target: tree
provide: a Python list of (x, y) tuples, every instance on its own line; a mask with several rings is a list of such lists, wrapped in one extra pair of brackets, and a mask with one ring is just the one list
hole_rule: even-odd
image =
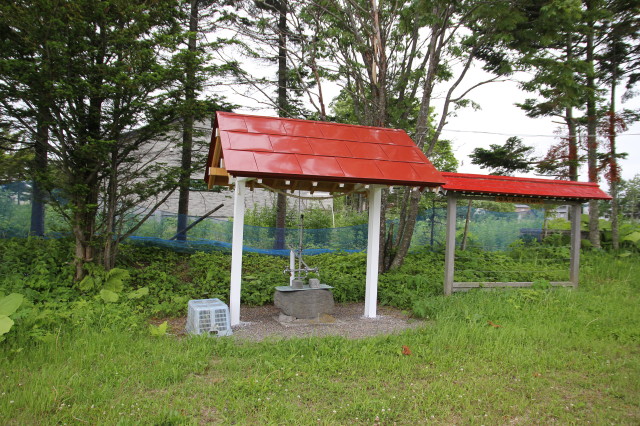
[[(512, 48), (519, 52), (521, 56), (517, 60), (521, 68), (535, 72), (531, 80), (522, 83), (521, 87), (527, 91), (537, 93), (543, 99), (528, 99), (523, 103), (517, 105), (525, 111), (529, 117), (555, 116), (562, 119), (566, 126), (566, 135), (561, 137), (560, 143), (551, 148), (542, 165), (541, 173), (577, 181), (580, 158), (578, 154), (578, 125), (574, 113), (575, 108), (583, 106), (586, 98), (586, 91), (581, 71), (584, 67), (584, 63), (577, 53), (580, 37), (576, 33), (582, 14), (579, 3), (575, 2), (559, 13), (541, 14), (536, 21), (540, 22), (535, 32), (544, 38), (550, 39), (541, 50), (538, 41), (533, 41), (528, 37), (518, 37)], [(562, 4), (556, 3), (557, 8), (562, 8)]]
[[(44, 236), (44, 201), (46, 189), (46, 176), (48, 164), (49, 134), (48, 124), (51, 100), (50, 92), (51, 88), (46, 85), (46, 79), (42, 78), (42, 74), (48, 74), (52, 68), (50, 56), (30, 43), (22, 43), (19, 26), (23, 18), (22, 14), (9, 6), (3, 6), (0, 20), (1, 50), (0, 57), (10, 59), (10, 62), (1, 62), (0, 75), (11, 76), (0, 87), (0, 96), (5, 99), (0, 104), (0, 114), (17, 119), (20, 123), (19, 128), (28, 125), (32, 130), (26, 133), (29, 141), (25, 143), (33, 149), (33, 163), (28, 176), (32, 182), (31, 225), (30, 231), (32, 235)], [(28, 103), (35, 114), (29, 114), (13, 107), (17, 92), (20, 92), (19, 100)], [(34, 28), (38, 34), (38, 38), (42, 44), (48, 43), (51, 33), (50, 28)], [(36, 3), (31, 8), (47, 13), (50, 6)], [(15, 86), (16, 80), (12, 80), (12, 73), (20, 73), (19, 84)], [(30, 68), (28, 64), (36, 64), (36, 68)], [(9, 122), (10, 127), (14, 124)]]
[(618, 184), (620, 180), (618, 161), (619, 155), (616, 148), (616, 138), (618, 133), (625, 130), (628, 124), (639, 119), (638, 114), (632, 111), (626, 111), (620, 114), (616, 111), (616, 90), (619, 83), (628, 78), (627, 89), (631, 89), (635, 82), (634, 75), (638, 71), (631, 66), (634, 56), (638, 54), (637, 42), (640, 37), (640, 20), (637, 8), (630, 8), (626, 1), (612, 1), (610, 5), (612, 14), (609, 22), (604, 21), (605, 30), (603, 34), (604, 48), (597, 57), (600, 78), (600, 82), (609, 86), (609, 103), (605, 117), (604, 123), (600, 126), (608, 142), (608, 151), (604, 160), (607, 171), (606, 176), (612, 198), (611, 205), (611, 219), (612, 247), (617, 250), (619, 246), (618, 213)]
[(185, 112), (182, 118), (182, 125), (183, 129), (181, 153), (181, 171), (179, 185), (179, 195), (177, 229), (177, 240), (186, 240), (186, 232), (189, 210), (189, 203), (191, 172), (191, 163), (195, 115), (194, 111), (196, 99), (196, 91), (198, 87), (198, 82), (196, 78), (196, 69), (199, 58), (197, 47), (199, 24), (199, 16), (200, 0), (189, 0), (187, 44), (187, 50), (184, 55), (184, 104)]
[[(487, 168), (491, 169), (491, 174), (498, 175), (505, 175), (509, 176), (516, 172), (528, 172), (532, 170), (532, 166), (535, 162), (531, 155), (534, 148), (523, 144), (521, 139), (517, 137), (509, 137), (504, 145), (491, 144), (490, 149), (476, 148), (470, 156), (472, 160), (472, 164), (480, 165), (481, 168)], [(465, 251), (472, 206), (472, 200), (468, 201), (467, 212), (464, 231), (460, 249)]]
[(181, 123), (182, 139), (180, 146), (181, 154), (178, 202), (177, 240), (185, 240), (188, 221), (191, 178), (194, 171), (201, 171), (205, 159), (197, 155), (199, 150), (194, 148), (194, 137), (198, 133), (195, 123), (212, 117), (215, 110), (229, 110), (233, 107), (216, 95), (203, 96), (206, 84), (211, 84), (212, 78), (224, 76), (229, 71), (225, 65), (215, 66), (211, 64), (211, 53), (225, 46), (227, 41), (216, 37), (215, 32), (221, 14), (219, 8), (224, 4), (214, 0), (191, 0), (184, 2), (186, 23), (185, 22), (184, 40), (179, 41), (182, 48), (174, 57), (174, 65), (180, 73), (178, 77), (179, 82), (171, 97), (180, 101), (177, 108)]
[(631, 180), (621, 180), (619, 187), (619, 206), (621, 215), (629, 219), (634, 220), (640, 219), (640, 175), (636, 174)]
[[(227, 20), (233, 24), (233, 28), (241, 34), (240, 45), (244, 54), (248, 59), (248, 63), (237, 67), (236, 74), (240, 83), (252, 91), (259, 91), (261, 102), (276, 110), (279, 117), (303, 117), (311, 114), (301, 105), (300, 98), (310, 85), (307, 81), (306, 63), (301, 53), (301, 46), (304, 42), (304, 29), (298, 17), (300, 7), (296, 1), (292, 4), (287, 0), (246, 0), (240, 3), (242, 12), (249, 17), (241, 17), (237, 15), (229, 16)], [(285, 231), (287, 212), (287, 199), (284, 193), (276, 193), (276, 239), (274, 248), (282, 250), (285, 246)], [(255, 62), (263, 62), (269, 65), (276, 64), (275, 78), (256, 76)], [(256, 100), (256, 95), (247, 95)], [(325, 110), (323, 105), (320, 111)]]
[[(4, 115), (10, 117), (13, 124), (35, 138), (40, 129), (49, 141), (49, 167), (45, 176), (48, 188), (60, 188), (57, 207), (69, 224), (75, 239), (76, 281), (85, 275), (84, 265), (102, 256), (108, 268), (123, 234), (114, 238), (115, 226), (113, 218), (118, 217), (124, 223), (122, 206), (128, 206), (124, 199), (137, 189), (136, 200), (148, 199), (159, 192), (175, 187), (175, 171), (169, 170), (140, 161), (145, 155), (145, 144), (167, 131), (176, 116), (172, 105), (163, 95), (175, 79), (174, 70), (167, 66), (166, 55), (172, 49), (179, 34), (177, 2), (172, 0), (130, 2), (123, 0), (101, 1), (86, 0), (53, 2), (40, 0), (29, 2), (19, 1), (1, 5), (0, 26), (13, 47), (0, 53), (0, 101)], [(129, 170), (128, 180), (123, 181), (122, 169)]]
[[(308, 15), (321, 18), (308, 21), (323, 44), (319, 47), (320, 56), (330, 63), (324, 67), (323, 73), (342, 87), (341, 101), (348, 99), (353, 108), (349, 119), (365, 125), (402, 128), (409, 131), (418, 145), (428, 156), (432, 154), (446, 121), (453, 109), (471, 104), (466, 98), (470, 91), (488, 81), (465, 87), (460, 86), (486, 43), (514, 22), (510, 19), (496, 19), (500, 12), (510, 7), (508, 2), (493, 2), (489, 8), (487, 4), (477, 2), (421, 1), (407, 3), (354, 0), (321, 0), (304, 9)], [(387, 193), (383, 193), (383, 210), (381, 228), (381, 239), (384, 243), (380, 265), (382, 270), (400, 266), (409, 248), (422, 195), (419, 191), (404, 189), (398, 194), (399, 206), (399, 222), (396, 229), (386, 230)], [(434, 115), (433, 96), (437, 87), (445, 93), (435, 122)], [(484, 34), (478, 31), (464, 32), (474, 26), (485, 29)], [(458, 67), (454, 73), (454, 62)]]
[[(601, 155), (598, 151), (598, 124), (600, 118), (598, 105), (604, 92), (603, 87), (616, 80), (623, 62), (638, 63), (638, 43), (621, 43), (624, 36), (631, 40), (637, 39), (637, 4), (624, 0), (553, 1), (540, 8), (550, 20), (537, 20), (542, 24), (534, 28), (535, 33), (539, 29), (550, 28), (551, 43), (547, 44), (547, 49), (531, 49), (540, 44), (537, 40), (522, 36), (519, 32), (514, 33), (514, 42), (509, 43), (509, 47), (518, 53), (518, 63), (536, 74), (532, 80), (523, 83), (523, 88), (541, 95), (542, 100), (528, 100), (520, 106), (531, 116), (555, 115), (563, 117), (567, 127), (566, 135), (559, 143), (554, 145), (540, 164), (542, 171), (573, 180), (577, 180), (580, 157), (578, 153), (578, 137), (580, 124), (586, 134), (585, 148), (589, 182), (597, 182)], [(598, 224), (598, 204), (594, 200), (590, 204), (589, 238), (594, 247), (600, 247)], [(614, 137), (610, 136), (609, 141), (610, 159), (616, 159)], [(601, 62), (604, 57), (613, 58), (624, 51), (629, 53), (618, 57), (620, 62), (610, 61), (608, 65)], [(576, 118), (573, 109), (582, 109), (585, 116)], [(634, 82), (638, 75), (636, 70), (630, 73), (629, 82)], [(614, 127), (610, 125), (610, 135), (615, 135)], [(548, 22), (555, 22), (559, 24), (549, 27)], [(615, 87), (610, 94), (615, 97)], [(554, 9), (554, 13), (549, 13), (550, 7)], [(569, 19), (557, 19), (564, 16)]]
[(523, 145), (522, 140), (517, 137), (509, 137), (504, 145), (491, 144), (490, 149), (480, 148), (475, 148), (472, 154), (470, 155), (472, 164), (480, 165), (481, 168), (486, 168), (491, 169), (491, 174), (500, 175), (511, 175), (516, 172), (521, 172), (526, 173), (533, 169), (532, 165), (537, 162), (531, 156), (534, 147)]
[(30, 175), (29, 165), (33, 160), (33, 154), (26, 143), (20, 138), (20, 135), (14, 134), (5, 129), (0, 129), (0, 185), (28, 179)]

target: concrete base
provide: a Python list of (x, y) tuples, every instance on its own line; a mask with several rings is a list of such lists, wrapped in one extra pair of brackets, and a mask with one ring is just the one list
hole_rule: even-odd
[(276, 290), (274, 297), (274, 305), (280, 309), (284, 315), (298, 319), (312, 319), (319, 318), (321, 315), (333, 313), (334, 307), (334, 299), (331, 291), (327, 289), (306, 289), (302, 291), (284, 291)]
[(310, 319), (300, 319), (280, 313), (278, 316), (274, 317), (275, 321), (285, 328), (295, 327), (318, 326), (330, 326), (335, 325), (340, 322), (334, 317), (328, 314), (322, 314), (316, 318)]

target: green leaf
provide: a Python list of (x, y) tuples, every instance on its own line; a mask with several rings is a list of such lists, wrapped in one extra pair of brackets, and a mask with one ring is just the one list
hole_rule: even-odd
[(108, 303), (112, 303), (117, 302), (119, 298), (118, 294), (110, 290), (104, 289), (100, 291), (100, 296), (104, 301)]
[(0, 335), (6, 334), (12, 327), (14, 323), (14, 321), (6, 315), (0, 315)]
[(14, 313), (23, 302), (23, 296), (17, 293), (13, 293), (0, 299), (0, 315), (4, 315), (8, 316)]
[(157, 326), (150, 324), (149, 327), (150, 334), (153, 336), (162, 336), (166, 335), (167, 331), (168, 325), (167, 321), (164, 321), (163, 323)]
[(126, 270), (121, 268), (113, 268), (108, 272), (107, 277), (107, 281), (111, 280), (112, 279), (118, 279), (123, 281), (129, 278), (130, 276), (129, 271)]
[(138, 299), (145, 296), (149, 294), (149, 290), (148, 287), (143, 287), (130, 293), (129, 292), (128, 298), (131, 299)]
[(123, 269), (118, 268), (114, 268), (108, 272), (105, 281), (104, 289), (112, 291), (118, 293), (122, 291), (124, 286), (123, 283), (130, 276), (128, 271)]
[(640, 239), (640, 231), (636, 231), (629, 234), (620, 239), (623, 241), (630, 241), (634, 243), (637, 243)]
[(83, 278), (78, 285), (81, 291), (88, 291), (94, 288), (95, 286), (95, 281), (92, 277), (88, 275)]

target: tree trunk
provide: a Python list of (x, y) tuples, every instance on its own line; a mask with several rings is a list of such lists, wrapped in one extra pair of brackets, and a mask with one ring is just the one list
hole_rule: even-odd
[(578, 157), (577, 128), (575, 120), (573, 116), (573, 110), (570, 106), (565, 109), (565, 119), (569, 133), (568, 140), (568, 157), (569, 179), (572, 181), (578, 181), (578, 168), (579, 164)]
[[(594, 55), (594, 23), (592, 19), (588, 24), (586, 56), (586, 62), (588, 67), (587, 74), (587, 87), (588, 91), (587, 102), (587, 152), (588, 172), (589, 182), (598, 182), (597, 169), (597, 140), (596, 136), (597, 130), (596, 87), (595, 82)], [(589, 200), (589, 238), (591, 243), (594, 248), (600, 248), (599, 221), (598, 200)], [(588, 13), (593, 14), (592, 1), (587, 1), (586, 4)]]
[(619, 179), (618, 172), (618, 167), (616, 155), (616, 124), (615, 99), (617, 79), (616, 66), (614, 65), (612, 72), (612, 79), (611, 84), (609, 122), (609, 138), (610, 144), (609, 151), (610, 172), (609, 170), (610, 192), (612, 197), (611, 206), (611, 224), (612, 246), (614, 250), (619, 250), (618, 208), (618, 183)]
[[(567, 125), (568, 133), (568, 156), (569, 178), (572, 181), (578, 181), (578, 170), (579, 166), (578, 155), (577, 129), (576, 122), (573, 116), (573, 107), (568, 105), (565, 109), (565, 121)], [(567, 62), (571, 63), (573, 60), (573, 43), (571, 34), (569, 34), (567, 42)]]
[(406, 188), (410, 193), (408, 205), (405, 216), (403, 219), (403, 225), (401, 229), (399, 225), (397, 243), (393, 249), (393, 254), (392, 259), (389, 265), (389, 269), (394, 269), (401, 266), (409, 250), (418, 215), (419, 203), (422, 194), (418, 189)]
[(116, 233), (115, 228), (117, 201), (118, 172), (117, 159), (117, 148), (112, 149), (110, 164), (110, 173), (107, 186), (107, 190), (105, 204), (105, 225), (104, 236), (105, 240), (103, 245), (102, 260), (103, 265), (106, 270), (112, 269), (115, 265), (115, 256), (116, 246), (114, 238)]
[(198, 23), (198, 4), (199, 0), (190, 0), (190, 12), (188, 46), (188, 52), (185, 67), (185, 113), (183, 120), (182, 154), (181, 159), (181, 173), (179, 187), (179, 195), (177, 229), (178, 234), (177, 239), (183, 241), (187, 239), (186, 231), (184, 231), (188, 224), (190, 186), (192, 162), (191, 159), (192, 155), (194, 120), (194, 112), (196, 96), (196, 85), (195, 64), (196, 58)]
[[(279, 6), (278, 27), (278, 80), (277, 101), (278, 113), (280, 117), (289, 117), (289, 110), (287, 92), (288, 81), (287, 76), (288, 71), (287, 62), (287, 24), (288, 0), (280, 0)], [(281, 193), (277, 193), (276, 210), (276, 230), (275, 249), (285, 249), (285, 232), (287, 204), (285, 195)]]
[(42, 106), (39, 110), (35, 144), (35, 154), (33, 172), (33, 183), (31, 205), (31, 214), (30, 235), (39, 236), (44, 236), (45, 216), (45, 197), (46, 193), (43, 187), (44, 181), (46, 178), (46, 173), (48, 162), (47, 158), (49, 146), (49, 128), (47, 122), (48, 113)]
[(90, 177), (84, 182), (87, 182), (87, 191), (77, 194), (77, 198), (74, 203), (75, 209), (73, 216), (73, 224), (72, 228), (75, 238), (75, 273), (74, 277), (75, 281), (79, 281), (83, 279), (86, 274), (84, 265), (94, 261), (94, 242), (96, 219), (96, 208), (98, 201), (98, 184), (94, 178)]
[(286, 238), (285, 232), (286, 224), (286, 216), (287, 204), (286, 195), (277, 192), (276, 209), (276, 232), (275, 249), (281, 250), (285, 248)]
[(470, 223), (471, 215), (472, 204), (472, 200), (469, 200), (468, 203), (466, 216), (464, 229), (460, 249), (462, 251), (466, 250), (467, 244), (469, 227)]
[(431, 202), (431, 206), (430, 225), (430, 245), (433, 251), (435, 233), (435, 219), (436, 215), (435, 202), (435, 198), (433, 198)]
[[(429, 124), (429, 116), (431, 112), (431, 107), (430, 103), (433, 90), (437, 77), (437, 72), (442, 51), (444, 30), (443, 23), (434, 23), (431, 27), (431, 39), (428, 47), (427, 54), (430, 59), (428, 64), (423, 87), (423, 94), (421, 100), (420, 108), (416, 125), (416, 143), (419, 148), (423, 149), (428, 136)], [(403, 221), (402, 229), (398, 229), (398, 235), (402, 237), (398, 239), (396, 245), (384, 248), (392, 251), (392, 259), (389, 265), (389, 269), (393, 269), (401, 266), (410, 247), (411, 238), (413, 234), (419, 209), (419, 202), (422, 195), (420, 191), (412, 190), (411, 196), (406, 199), (407, 205), (403, 206), (407, 216)], [(435, 12), (445, 17), (448, 13), (448, 7), (443, 8), (445, 9)], [(426, 155), (430, 156), (434, 143), (430, 143)], [(433, 138), (437, 141), (437, 135)]]

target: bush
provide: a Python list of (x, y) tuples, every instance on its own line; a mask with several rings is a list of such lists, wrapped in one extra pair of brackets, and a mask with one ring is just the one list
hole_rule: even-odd
[[(72, 242), (66, 240), (28, 239), (0, 240), (0, 294), (18, 293), (24, 296), (24, 304), (11, 316), (16, 325), (5, 336), (9, 339), (24, 341), (54, 338), (56, 334), (82, 327), (122, 330), (136, 329), (147, 317), (186, 316), (188, 299), (218, 298), (228, 303), (230, 275), (230, 254), (225, 251), (199, 252), (192, 254), (176, 253), (166, 249), (123, 244), (115, 273), (108, 273), (97, 267), (89, 268), (91, 279), (77, 284), (73, 282)], [(456, 252), (456, 281), (536, 281), (540, 283), (568, 280), (568, 247), (551, 244), (514, 242), (505, 252), (491, 252), (474, 249)], [(442, 292), (444, 253), (424, 250), (408, 254), (402, 267), (379, 276), (378, 303), (413, 311), (416, 316), (434, 318)], [(366, 253), (351, 253), (338, 252), (305, 257), (309, 267), (318, 267), (320, 281), (333, 287), (334, 298), (338, 303), (363, 301), (365, 293), (366, 269)], [(274, 287), (288, 284), (288, 275), (283, 273), (289, 262), (288, 258), (247, 253), (243, 257), (243, 278), (241, 300), (242, 304), (261, 305), (273, 302)], [(591, 256), (588, 251), (581, 271), (589, 272)]]

